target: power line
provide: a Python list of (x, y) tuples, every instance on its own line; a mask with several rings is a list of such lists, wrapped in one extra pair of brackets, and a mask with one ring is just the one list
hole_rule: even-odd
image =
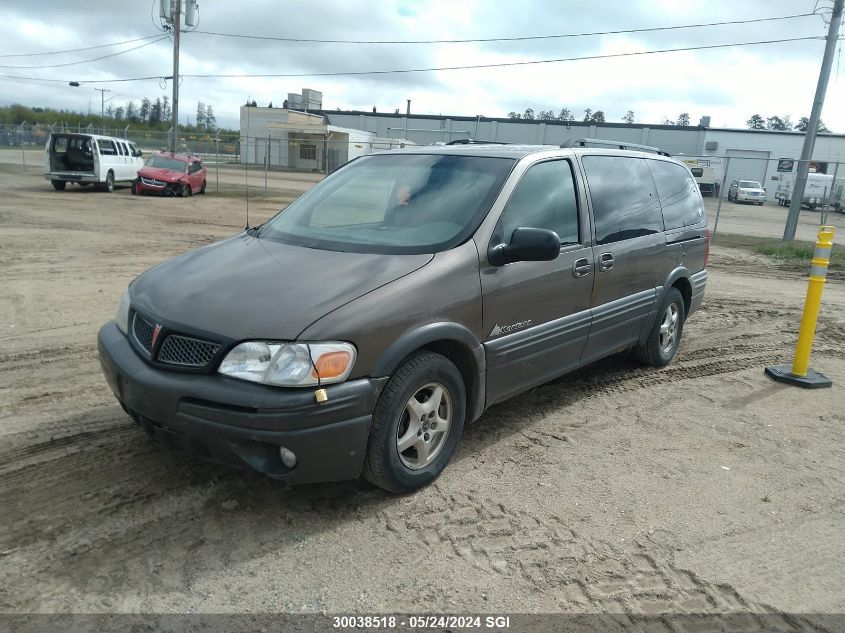
[(80, 48), (46, 52), (7, 54), (0, 54), (0, 58), (19, 57), (44, 56), (64, 54), (66, 53), (79, 52), (103, 48), (138, 42), (159, 37), (161, 35), (157, 34), (123, 41)]
[(807, 36), (803, 37), (759, 41), (685, 47), (623, 53), (617, 53), (550, 59), (470, 65), (408, 69), (338, 72), (281, 74), (182, 74), (181, 77), (190, 78), (275, 78), (298, 77), (342, 76), (393, 74), (478, 69), (532, 65), (588, 60), (614, 58), (643, 55), (699, 50), (780, 43), (811, 40), (825, 40), (824, 36)]
[[(396, 74), (509, 67), (625, 57), (688, 51), (717, 49), (733, 47), (750, 46), (813, 40), (825, 40), (825, 36), (806, 36), (802, 37), (708, 45), (605, 54), (538, 60), (443, 67), (362, 71), (268, 74), (180, 74), (180, 78), (279, 78), (302, 77), (344, 76)], [(166, 79), (173, 79), (169, 76), (156, 75), (132, 78), (75, 80), (81, 83), (112, 83)], [(43, 78), (0, 74), (0, 78), (65, 83), (67, 79)]]
[(157, 43), (167, 38), (167, 36), (161, 36), (155, 40), (149, 41), (134, 47), (94, 58), (57, 64), (30, 66), (22, 66), (0, 65), (0, 68), (21, 69), (38, 69), (64, 67), (81, 64), (94, 62), (128, 53)]
[(681, 29), (731, 25), (737, 25), (784, 20), (814, 16), (813, 12), (792, 15), (729, 21), (670, 26), (606, 31), (529, 36), (463, 39), (421, 40), (359, 40), (325, 39), (276, 36), (263, 36), (195, 30), (191, 33), (233, 38), (304, 43), (365, 44), (442, 44), (540, 40), (637, 33), (677, 30)]

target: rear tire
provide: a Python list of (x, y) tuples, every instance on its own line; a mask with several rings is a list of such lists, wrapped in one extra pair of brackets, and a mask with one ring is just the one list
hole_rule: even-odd
[(66, 182), (61, 180), (51, 180), (51, 184), (56, 191), (64, 191), (66, 187)]
[(206, 181), (204, 180), (200, 189), (199, 194), (205, 194), (206, 192)]
[(412, 355), (395, 371), (384, 388), (374, 411), (362, 476), (377, 486), (394, 493), (408, 493), (429, 484), (442, 472), (452, 455), (461, 437), (466, 413), (466, 390), (461, 375), (453, 363), (441, 355), (426, 351), (420, 351)]
[(139, 191), (138, 190), (138, 181), (137, 179), (131, 183), (130, 191), (131, 195), (138, 195)]
[(676, 354), (682, 336), (685, 317), (685, 307), (682, 295), (675, 287), (671, 287), (666, 291), (651, 332), (646, 342), (635, 350), (637, 357), (642, 363), (657, 367), (662, 367), (668, 365)]

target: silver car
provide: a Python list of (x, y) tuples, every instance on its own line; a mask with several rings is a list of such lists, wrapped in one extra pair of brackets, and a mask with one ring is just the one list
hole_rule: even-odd
[(748, 202), (763, 205), (766, 195), (766, 190), (759, 182), (751, 180), (734, 180), (731, 184), (728, 193), (728, 200), (739, 203), (742, 202)]

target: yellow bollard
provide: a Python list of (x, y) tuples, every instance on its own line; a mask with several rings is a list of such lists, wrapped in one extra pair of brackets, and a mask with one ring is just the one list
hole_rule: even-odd
[(834, 226), (820, 226), (811, 266), (809, 281), (794, 359), (791, 370), (785, 365), (767, 367), (764, 372), (775, 380), (807, 388), (831, 387), (832, 381), (821, 374), (809, 368), (809, 359), (816, 328), (823, 290), (831, 253), (834, 230)]

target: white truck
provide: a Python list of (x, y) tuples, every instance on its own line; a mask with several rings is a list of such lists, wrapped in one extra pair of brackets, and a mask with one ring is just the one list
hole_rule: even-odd
[[(809, 173), (801, 204), (812, 210), (822, 205), (826, 199), (829, 205), (837, 209), (841, 208), (842, 202), (842, 178), (837, 178), (838, 187), (833, 187), (833, 175), (818, 173)], [(786, 173), (781, 176), (775, 194), (775, 198), (781, 206), (789, 206), (791, 203), (793, 191), (797, 174), (793, 173)], [(837, 199), (836, 194), (838, 189), (839, 194)]]
[(719, 186), (714, 169), (710, 165), (710, 161), (705, 159), (688, 159), (683, 161), (689, 168), (698, 185), (702, 195), (712, 197), (718, 195)]

